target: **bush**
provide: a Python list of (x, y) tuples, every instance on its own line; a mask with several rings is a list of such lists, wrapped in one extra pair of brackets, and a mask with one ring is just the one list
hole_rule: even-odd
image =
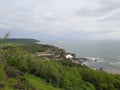
[(13, 78), (8, 78), (8, 80), (7, 81), (9, 86), (12, 87), (17, 83), (17, 79)]
[(19, 70), (14, 68), (14, 67), (6, 65), (5, 68), (5, 70), (7, 77), (12, 78), (17, 78), (19, 76), (23, 76), (25, 74)]
[(0, 89), (4, 88), (4, 84), (2, 83), (0, 83)]
[(84, 81), (92, 83), (96, 88), (98, 90), (117, 90), (118, 89), (119, 90), (119, 87), (120, 83), (119, 86), (116, 80), (117, 79), (112, 76), (115, 76), (102, 71), (96, 71), (91, 69), (85, 68), (80, 68), (82, 69), (78, 69), (80, 70), (80, 74), (82, 75), (82, 78)]
[(35, 89), (29, 82), (25, 77), (26, 76), (21, 76), (17, 78), (17, 83), (14, 85), (14, 89), (25, 90), (35, 90)]
[(33, 61), (33, 63), (31, 63), (32, 68), (31, 69), (32, 74), (36, 74), (35, 75), (45, 79), (47, 82), (52, 84), (53, 86), (65, 89), (66, 90), (95, 90), (94, 86), (92, 84), (84, 82), (82, 79), (80, 74), (79, 73), (77, 68), (75, 67), (63, 66), (60, 64), (54, 61)]
[(37, 62), (36, 65), (36, 70), (35, 74), (40, 77), (45, 78), (47, 82), (51, 83), (55, 86), (58, 87), (59, 86), (60, 78), (61, 76), (58, 68), (56, 67), (59, 66), (55, 63), (47, 61), (39, 61), (41, 62)]
[(10, 47), (9, 49), (8, 47), (6, 51), (5, 49), (5, 53), (4, 57), (6, 61), (9, 66), (13, 66), (18, 69), (19, 69), (24, 72), (27, 72), (28, 70), (28, 63), (30, 60), (30, 56), (28, 55), (27, 54), (24, 50), (14, 47)]
[(77, 68), (82, 67), (84, 67), (79, 64), (73, 62), (67, 59), (63, 59), (65, 60), (58, 60), (57, 62), (63, 65), (64, 66), (75, 67), (79, 67)]

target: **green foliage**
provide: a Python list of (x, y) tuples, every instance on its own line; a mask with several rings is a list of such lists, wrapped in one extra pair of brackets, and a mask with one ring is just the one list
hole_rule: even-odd
[(82, 68), (80, 69), (80, 73), (82, 76), (83, 80), (91, 83), (95, 86), (97, 90), (115, 90), (120, 89), (118, 86), (115, 86), (117, 85), (119, 84), (117, 84), (115, 85), (114, 82), (115, 84), (117, 79), (113, 77), (115, 76), (102, 71), (95, 71), (91, 69), (86, 68)]
[(9, 38), (9, 33), (7, 33), (2, 40), (1, 38), (0, 41), (0, 42), (5, 43), (5, 42), (9, 43), (13, 43), (13, 44), (17, 43), (22, 44), (20, 43), (25, 44), (29, 44), (39, 42), (38, 40), (32, 39), (27, 39), (15, 38), (9, 39), (8, 36)]
[[(78, 64), (76, 64), (68, 60), (53, 61), (53, 60), (47, 61), (49, 60), (35, 60), (35, 57), (33, 61), (28, 53), (43, 52), (49, 50), (56, 53), (57, 54), (61, 54), (59, 55), (64, 56), (64, 50), (61, 50), (56, 47), (47, 45), (29, 44), (24, 44), (26, 45), (21, 45), (15, 46), (17, 45), (5, 46), (7, 45), (0, 46), (0, 84), (4, 86), (3, 88), (6, 88), (3, 90), (15, 90), (13, 89), (22, 90), (59, 90), (59, 88), (62, 88), (64, 90), (120, 90), (120, 75), (115, 75), (109, 74), (103, 71), (99, 71), (93, 70), (87, 67), (84, 67)], [(42, 80), (44, 80), (45, 84), (44, 85)], [(30, 74), (25, 74), (28, 73)], [(7, 75), (7, 79), (6, 77)]]
[(6, 65), (5, 70), (7, 77), (12, 78), (16, 78), (20, 76), (23, 76), (25, 74), (23, 72), (18, 69), (16, 69), (12, 66), (10, 66)]
[(120, 75), (113, 75), (114, 79), (115, 77), (114, 81), (115, 82), (113, 82), (115, 87), (120, 89)]
[(6, 77), (4, 69), (4, 64), (0, 64), (0, 82), (4, 82)]
[(63, 65), (63, 66), (74, 67), (79, 67), (77, 68), (82, 67), (84, 67), (79, 64), (74, 63), (71, 61), (67, 59), (63, 59), (65, 60), (59, 60), (55, 62), (57, 62)]
[(30, 69), (32, 69), (31, 72), (34, 70), (36, 71), (32, 73), (35, 74), (35, 75), (46, 79), (47, 82), (52, 83), (56, 86), (59, 86), (60, 78), (59, 67), (58, 69), (59, 65), (58, 67), (57, 63), (50, 62), (46, 61), (39, 61), (41, 62), (37, 61), (38, 62), (34, 62), (34, 64), (32, 68)]
[(25, 53), (22, 49), (14, 47), (10, 47), (6, 49), (5, 52), (4, 57), (8, 65), (13, 66), (18, 69), (23, 70), (21, 71), (26, 72), (28, 69), (28, 65), (27, 65), (30, 60), (29, 56)]
[(82, 87), (84, 83), (81, 78), (81, 77), (77, 71), (77, 69), (73, 68), (65, 67), (64, 70), (66, 71), (62, 72), (63, 76), (62, 75), (61, 80), (60, 87), (64, 88), (66, 90), (80, 90), (84, 87)]
[(34, 76), (36, 75), (26, 74), (26, 77), (35, 88), (37, 90), (64, 90), (62, 89), (56, 88), (51, 85), (43, 80), (42, 80), (38, 77)]
[(31, 73), (39, 77), (44, 79), (49, 83), (51, 83), (56, 87), (62, 88), (66, 90), (97, 90), (119, 90), (120, 88), (120, 77), (119, 75), (115, 75), (109, 74), (103, 71), (99, 71), (93, 70), (89, 68), (75, 65), (71, 63), (67, 65), (67, 63), (52, 61), (46, 61), (42, 60), (44, 61), (31, 61), (34, 63), (31, 63), (32, 67), (31, 69), (30, 67), (30, 73)]
[(29, 82), (26, 78), (25, 76), (21, 76), (17, 78), (17, 82), (14, 86), (14, 89), (25, 90), (35, 90), (35, 89)]
[(77, 68), (71, 67), (67, 67), (60, 64), (54, 61), (46, 61), (42, 60), (44, 61), (32, 61), (34, 62), (30, 64), (32, 64), (31, 73), (41, 78), (43, 78), (49, 83), (50, 83), (56, 87), (62, 88), (66, 90), (91, 90), (92, 87), (92, 90), (95, 90), (94, 86), (92, 84), (85, 82), (81, 79), (81, 75), (79, 73)]
[(8, 81), (8, 86), (13, 87), (15, 87), (13, 86), (17, 83), (17, 79), (13, 78), (8, 78), (7, 83)]
[(39, 52), (43, 52), (49, 50), (54, 52), (57, 48), (58, 49), (57, 47), (49, 45), (39, 44), (27, 44), (19, 46), (28, 52), (32, 53)]

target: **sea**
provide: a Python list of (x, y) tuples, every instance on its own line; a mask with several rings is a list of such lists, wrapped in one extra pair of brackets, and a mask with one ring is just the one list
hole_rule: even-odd
[[(88, 58), (91, 60), (87, 61), (87, 66), (91, 67), (92, 68), (98, 69), (102, 68), (104, 70), (111, 70), (109, 69), (116, 70), (120, 70), (120, 42), (118, 41), (100, 41), (84, 40), (80, 41), (82, 40), (49, 40), (44, 42), (51, 45), (54, 45), (61, 48), (66, 50), (68, 52), (75, 53), (76, 55), (76, 57), (81, 58)], [(93, 60), (97, 60), (96, 62)]]

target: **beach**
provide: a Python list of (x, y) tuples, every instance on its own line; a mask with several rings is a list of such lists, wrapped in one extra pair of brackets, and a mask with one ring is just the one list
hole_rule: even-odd
[(120, 74), (120, 70), (109, 69), (107, 69), (103, 71), (106, 71), (107, 73), (116, 74)]

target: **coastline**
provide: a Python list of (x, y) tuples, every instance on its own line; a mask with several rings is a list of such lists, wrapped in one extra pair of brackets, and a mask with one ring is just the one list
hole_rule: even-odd
[(105, 69), (107, 70), (103, 70), (106, 72), (112, 74), (120, 74), (120, 70), (110, 69)]
[[(95, 63), (99, 63), (100, 61), (98, 59), (92, 58), (88, 58), (84, 57), (79, 59), (82, 59), (80, 60), (82, 64), (80, 65), (85, 65), (90, 68), (96, 70), (98, 70), (98, 68), (93, 68), (89, 67), (89, 61), (91, 61)], [(111, 74), (119, 74), (120, 76), (120, 70), (115, 69), (111, 69), (107, 68), (109, 69), (103, 69), (103, 71), (104, 71)]]
[[(82, 58), (78, 58), (79, 61), (81, 61), (81, 65), (85, 65), (90, 68), (96, 70), (98, 69), (96, 67), (95, 69), (88, 66), (88, 61), (96, 62), (100, 62), (98, 61), (100, 60), (94, 59), (84, 57)], [(112, 69), (104, 69), (102, 70), (110, 74), (119, 74), (120, 76), (120, 70)]]
[[(64, 49), (65, 55), (65, 59), (66, 57), (66, 55), (71, 55), (72, 57), (71, 59), (71, 57), (68, 59), (75, 63), (83, 65), (85, 65), (90, 68), (96, 70), (99, 68), (93, 68), (89, 67), (89, 62), (98, 63), (104, 63), (104, 62), (99, 60), (98, 58), (94, 57), (79, 57), (77, 56), (76, 58), (76, 53), (72, 53), (67, 51), (67, 50)], [(112, 69), (108, 69), (110, 68), (106, 69), (103, 69), (103, 71), (104, 71), (111, 74), (120, 74), (120, 70)], [(36, 44), (48, 44), (46, 43), (36, 42), (38, 43)], [(60, 49), (62, 49), (60, 47), (56, 46), (57, 47)], [(54, 46), (54, 45), (53, 44), (53, 46)], [(45, 53), (45, 55), (46, 55), (46, 54)]]

